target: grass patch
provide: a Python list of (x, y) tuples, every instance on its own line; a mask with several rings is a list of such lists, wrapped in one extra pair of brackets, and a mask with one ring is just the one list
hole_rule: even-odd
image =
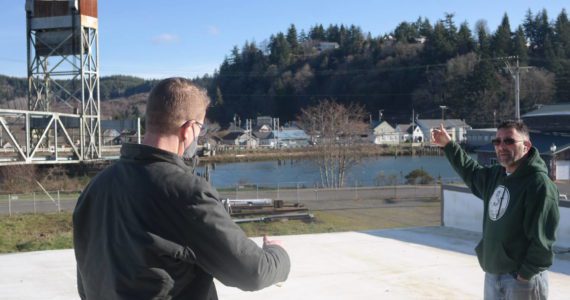
[[(315, 217), (313, 222), (307, 222), (298, 220), (250, 223), (240, 225), (248, 236), (261, 236), (265, 234), (272, 236), (302, 234), (351, 231), (424, 226), (436, 226), (440, 224), (440, 203), (434, 203), (427, 206), (417, 207), (389, 207), (320, 211), (313, 212)], [(6, 216), (0, 217), (0, 253), (18, 252), (72, 248), (72, 229), (71, 212), (55, 214), (24, 214), (10, 217)]]
[(60, 213), (58, 214), (23, 214), (10, 217), (6, 216), (0, 217), (0, 231), (2, 234), (0, 237), (0, 253), (61, 249), (72, 248), (72, 225), (70, 213)]

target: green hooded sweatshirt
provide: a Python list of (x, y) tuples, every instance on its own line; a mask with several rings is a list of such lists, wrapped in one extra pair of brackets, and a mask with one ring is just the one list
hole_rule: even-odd
[(557, 186), (548, 178), (546, 165), (540, 157), (537, 148), (531, 148), (515, 172), (507, 176), (505, 168), (499, 165), (488, 167), (482, 166), (471, 158), (455, 142), (450, 142), (444, 149), (445, 154), (453, 167), (473, 193), (484, 201), (484, 214), (482, 239), (475, 249), (482, 269), (486, 272), (494, 274), (500, 274), (516, 272), (524, 278), (528, 279), (551, 266), (553, 261), (553, 244), (555, 240), (555, 233), (559, 220), (558, 200), (559, 196)]

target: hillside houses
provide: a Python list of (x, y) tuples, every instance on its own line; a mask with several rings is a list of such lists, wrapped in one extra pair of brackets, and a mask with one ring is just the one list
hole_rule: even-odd
[(245, 129), (235, 125), (231, 124), (228, 129), (219, 133), (222, 144), (228, 146), (252, 149), (259, 148), (291, 148), (308, 146), (310, 143), (310, 137), (300, 128), (293, 125), (279, 126), (278, 119), (262, 116), (253, 121), (247, 121)]

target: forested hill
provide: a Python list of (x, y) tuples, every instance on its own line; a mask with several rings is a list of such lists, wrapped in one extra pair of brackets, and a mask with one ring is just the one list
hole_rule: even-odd
[[(298, 30), (293, 24), (284, 32), (275, 33), (262, 43), (245, 42), (242, 47), (234, 47), (215, 74), (195, 80), (207, 88), (212, 99), (210, 118), (224, 125), (237, 115), (242, 119), (263, 115), (279, 116), (282, 122), (295, 119), (300, 109), (314, 104), (323, 99), (332, 99), (342, 103), (361, 102), (376, 120), (380, 109), (386, 119), (402, 122), (410, 121), (412, 109), (422, 118), (439, 117), (441, 113), (440, 105), (447, 105), (446, 116), (465, 119), (473, 126), (492, 126), (494, 117), (498, 120), (514, 117), (514, 80), (507, 67), (514, 71), (517, 59), (504, 57), (517, 56), (521, 70), (521, 113), (531, 110), (538, 104), (570, 101), (570, 23), (564, 10), (551, 19), (545, 11), (534, 13), (529, 10), (525, 16), (514, 16), (517, 20), (523, 18), (523, 24), (515, 28), (510, 25), (509, 16), (505, 14), (499, 28), (488, 28), (485, 21), (479, 21), (475, 24), (458, 23), (450, 13), (433, 23), (423, 17), (414, 22), (402, 22), (389, 34), (375, 36), (354, 25), (316, 25), (306, 30)], [(127, 96), (141, 92), (148, 92), (155, 82), (127, 76), (114, 76), (101, 78), (101, 100)], [(25, 94), (25, 81), (0, 76), (0, 100)]]
[[(118, 76), (112, 76), (102, 77), (100, 80), (100, 100), (108, 100), (118, 98), (128, 97), (136, 94), (148, 92), (156, 82), (156, 80), (146, 80), (138, 77), (117, 75)], [(26, 97), (27, 93), (27, 80), (24, 78), (9, 77), (0, 75), (0, 104), (7, 101), (20, 97)]]
[[(497, 119), (513, 118), (514, 114), (514, 80), (505, 67), (507, 63), (501, 57), (518, 56), (520, 66), (533, 66), (521, 70), (521, 112), (529, 111), (537, 104), (570, 101), (570, 24), (564, 10), (552, 21), (545, 10), (535, 14), (528, 10), (521, 27), (511, 28), (508, 15), (504, 15), (501, 25), (493, 30), (489, 29), (484, 20), (472, 25), (465, 23), (457, 24), (452, 14), (448, 14), (441, 20), (434, 22), (421, 18), (414, 22), (401, 22), (390, 35), (374, 37), (355, 26), (332, 25), (325, 28), (317, 24), (307, 32), (298, 32), (293, 24), (286, 32), (273, 35), (263, 47), (247, 41), (240, 49), (235, 47), (212, 79), (210, 93), (214, 100), (213, 114), (217, 119), (228, 121), (236, 114), (241, 116), (274, 115), (286, 120), (294, 118), (300, 108), (314, 104), (321, 99), (328, 98), (344, 103), (357, 102), (365, 105), (366, 109), (376, 118), (381, 108), (387, 119), (410, 120), (413, 108), (423, 118), (441, 116), (440, 104), (447, 106), (446, 116), (462, 118), (475, 125), (493, 125), (494, 111)], [(321, 41), (338, 43), (338, 49), (318, 50)], [(516, 59), (508, 59), (509, 66), (516, 66)]]

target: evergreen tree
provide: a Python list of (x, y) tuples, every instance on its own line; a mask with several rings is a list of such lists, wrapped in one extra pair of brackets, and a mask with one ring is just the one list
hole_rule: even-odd
[(287, 32), (287, 34), (286, 39), (293, 53), (297, 53), (299, 46), (298, 36), (296, 28), (294, 24), (291, 24)]
[(335, 25), (329, 25), (325, 32), (325, 39), (330, 42), (336, 42), (340, 44), (341, 37), (340, 36), (340, 31), (339, 26)]
[(237, 46), (234, 46), (231, 51), (229, 62), (234, 65), (241, 65), (241, 55), (239, 50)]
[(483, 57), (489, 57), (491, 53), (491, 48), (490, 37), (489, 35), (486, 21), (482, 20), (479, 20), (476, 24), (476, 31), (478, 42), (478, 51), (480, 56)]
[(467, 22), (463, 22), (460, 26), (460, 28), (457, 35), (457, 48), (458, 54), (462, 55), (471, 52), (475, 49), (475, 43), (472, 37), (472, 34)]
[(456, 48), (455, 41), (449, 39), (448, 31), (442, 21), (438, 21), (434, 27), (433, 33), (429, 36), (427, 41), (425, 45), (425, 53), (427, 57), (429, 63), (441, 63), (452, 57), (456, 55)]
[(291, 49), (289, 44), (283, 33), (278, 33), (275, 37), (270, 38), (270, 46), (269, 44), (270, 49), (269, 62), (278, 66), (279, 67), (283, 67), (289, 64), (291, 57)]
[(570, 23), (565, 9), (563, 9), (557, 18), (554, 26), (555, 42), (555, 47), (557, 50), (559, 57), (568, 59), (570, 56)]
[(570, 23), (564, 8), (557, 18), (554, 26), (555, 42), (555, 47), (557, 51), (558, 60), (557, 69), (554, 71), (556, 75), (555, 83), (556, 91), (555, 96), (557, 101), (562, 102), (570, 98)]
[(394, 31), (393, 36), (395, 37), (397, 41), (407, 43), (414, 42), (415, 38), (418, 37), (418, 33), (416, 27), (411, 24), (407, 22), (403, 22), (398, 25)]
[(322, 24), (318, 24), (320, 25), (316, 25), (310, 29), (309, 34), (309, 38), (313, 40), (323, 41), (326, 39), (325, 32), (324, 28), (323, 28)]
[(451, 13), (445, 13), (445, 19), (443, 23), (445, 27), (447, 35), (447, 38), (449, 42), (454, 44), (456, 42), (457, 38), (457, 28), (453, 19), (455, 14)]
[(423, 21), (420, 17), (416, 22), (416, 26), (418, 29), (418, 31), (421, 36), (428, 37), (433, 33), (433, 28), (431, 24), (427, 18), (424, 18)]
[(299, 35), (299, 42), (302, 43), (306, 42), (309, 38), (304, 30), (305, 29), (302, 29)]
[(511, 31), (508, 17), (506, 12), (503, 17), (502, 21), (498, 28), (493, 37), (491, 46), (493, 49), (495, 57), (501, 57), (510, 55), (512, 53), (511, 48), (512, 41), (511, 40)]
[(529, 64), (528, 63), (528, 51), (526, 39), (524, 35), (524, 31), (522, 26), (519, 26), (517, 30), (514, 35), (512, 48), (513, 50), (513, 55), (518, 56), (520, 64), (525, 65)]

